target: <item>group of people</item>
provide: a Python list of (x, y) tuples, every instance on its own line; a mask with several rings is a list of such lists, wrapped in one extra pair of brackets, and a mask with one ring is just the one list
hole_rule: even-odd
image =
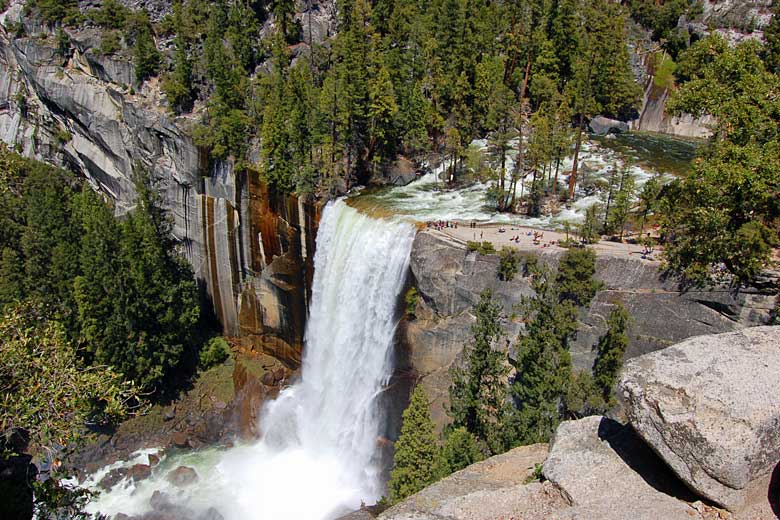
[(429, 221), (426, 223), (428, 229), (435, 229), (441, 231), (446, 228), (451, 228), (458, 229), (458, 223), (449, 221), (441, 220), (436, 221)]
[[(528, 237), (532, 237), (533, 245), (540, 245), (544, 237), (544, 233), (536, 231), (529, 231), (524, 234)], [(520, 242), (521, 235), (519, 234), (510, 238), (509, 241), (519, 244)], [(555, 244), (555, 241), (550, 241), (549, 244), (544, 244), (544, 247)], [(500, 228), (499, 232), (502, 232)]]

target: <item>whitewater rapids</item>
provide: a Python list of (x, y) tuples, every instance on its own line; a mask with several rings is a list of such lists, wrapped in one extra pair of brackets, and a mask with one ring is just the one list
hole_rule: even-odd
[(301, 380), (267, 404), (261, 415), (262, 439), (255, 444), (222, 451), (211, 450), (166, 462), (167, 469), (182, 465), (194, 466), (200, 477), (195, 485), (181, 490), (166, 482), (162, 464), (155, 476), (139, 483), (122, 483), (90, 504), (90, 511), (99, 511), (110, 516), (120, 512), (133, 516), (151, 511), (149, 500), (156, 489), (169, 495), (173, 504), (193, 510), (197, 517), (213, 507), (227, 520), (327, 520), (374, 502), (383, 494), (382, 468), (377, 456), (377, 439), (383, 432), (384, 418), (377, 401), (392, 371), (392, 348), (398, 316), (397, 303), (405, 282), (415, 230), (411, 224), (378, 220), (366, 216), (339, 200), (326, 205), (319, 226), (309, 319), (307, 323)]

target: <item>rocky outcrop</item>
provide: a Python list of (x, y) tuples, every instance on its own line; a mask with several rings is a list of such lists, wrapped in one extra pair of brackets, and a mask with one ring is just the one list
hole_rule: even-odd
[[(656, 84), (653, 66), (654, 58), (659, 49), (655, 42), (650, 42), (649, 34), (631, 44), (633, 68), (637, 82), (644, 87), (644, 93), (637, 118), (629, 122), (630, 129), (694, 138), (706, 138), (712, 134), (712, 127), (716, 122), (711, 116), (695, 117), (689, 114), (674, 116), (666, 112), (666, 105), (673, 89), (672, 86)], [(677, 29), (695, 37), (703, 37), (714, 31), (720, 34), (733, 44), (748, 39), (762, 39), (764, 29), (771, 18), (772, 0), (705, 0), (700, 3), (703, 11), (694, 20), (687, 20), (684, 16), (679, 19)]]
[(642, 100), (636, 118), (628, 123), (629, 129), (640, 131), (654, 132), (689, 138), (705, 138), (711, 135), (711, 127), (714, 123), (714, 119), (709, 116), (697, 118), (689, 114), (683, 114), (679, 116), (674, 116), (666, 112), (666, 106), (671, 94), (671, 86), (657, 84), (655, 78), (654, 61), (658, 51), (657, 45), (649, 40), (649, 33), (645, 38), (634, 43), (631, 47), (632, 65), (636, 81), (644, 88)]
[[(775, 303), (775, 294), (772, 288), (750, 288), (735, 292), (726, 287), (680, 291), (677, 281), (663, 278), (659, 263), (628, 255), (600, 254), (597, 258), (595, 278), (604, 284), (589, 308), (581, 313), (577, 336), (571, 347), (572, 359), (577, 368), (590, 369), (595, 357), (594, 346), (606, 331), (606, 320), (617, 302), (622, 303), (633, 317), (629, 331), (630, 342), (626, 355), (628, 359), (664, 348), (691, 336), (727, 332), (767, 323)], [(444, 412), (450, 380), (449, 369), (458, 359), (471, 337), (470, 327), (474, 322), (473, 310), (483, 289), (490, 288), (506, 314), (502, 325), (508, 341), (513, 342), (523, 325), (512, 318), (522, 298), (533, 294), (529, 279), (521, 272), (511, 282), (500, 281), (497, 275), (499, 260), (498, 255), (483, 255), (468, 251), (464, 245), (434, 231), (423, 231), (416, 237), (411, 256), (411, 269), (420, 297), (416, 319), (405, 325), (404, 334), (410, 365), (421, 378), (431, 399), (434, 419), (441, 425), (447, 420)], [(555, 265), (564, 251), (552, 248), (521, 250), (521, 254), (534, 254), (545, 263)]]
[(534, 467), (544, 461), (548, 451), (547, 445), (539, 444), (515, 449), (503, 454), (473, 465), (438, 482), (387, 510), (378, 517), (382, 520), (441, 520), (445, 519), (470, 520), (492, 520), (500, 518), (521, 518), (525, 520), (546, 520), (552, 512), (569, 506), (568, 499), (550, 483), (528, 482), (533, 479)]
[(602, 417), (596, 416), (562, 423), (556, 432), (550, 453), (543, 467), (543, 475), (567, 497), (571, 505), (550, 515), (549, 519), (652, 520), (662, 518), (666, 520), (720, 519), (719, 511), (699, 503), (693, 504), (679, 498), (696, 501), (650, 449), (638, 438), (631, 428)]
[(733, 43), (752, 38), (757, 39), (763, 38), (763, 30), (768, 24), (771, 18), (772, 6), (772, 0), (705, 0), (701, 2), (702, 8), (702, 14), (696, 20), (688, 21), (683, 19), (678, 22), (679, 27), (686, 27), (691, 34), (707, 34), (713, 28), (728, 40)]
[[(168, 112), (156, 78), (135, 90), (130, 87), (134, 82), (134, 69), (129, 59), (120, 55), (103, 56), (93, 50), (99, 46), (100, 32), (94, 28), (66, 29), (72, 47), (63, 56), (57, 48), (54, 31), (22, 13), (22, 1), (14, 0), (0, 21), (0, 139), (26, 156), (78, 171), (114, 200), (118, 214), (134, 207), (133, 171), (139, 167), (150, 171), (174, 222), (173, 231), (202, 286), (205, 290), (227, 335), (275, 335), (300, 352), (318, 217), (317, 205), (309, 201), (270, 192), (251, 167), (237, 170), (230, 161), (210, 161), (189, 136), (202, 107), (197, 107), (190, 117), (175, 117)], [(171, 3), (160, 0), (126, 0), (126, 5), (147, 7), (155, 18), (165, 15)], [(8, 33), (7, 22), (22, 23), (22, 36)], [(93, 2), (81, 2), (81, 8), (94, 7)]]
[[(550, 450), (543, 444), (521, 447), (470, 466), (422, 490), (379, 515), (379, 520), (493, 520), (497, 519), (552, 520), (596, 519), (603, 520), (719, 520), (730, 518), (728, 513), (704, 504), (684, 486), (631, 428), (602, 417), (589, 417), (584, 419), (561, 423)], [(538, 467), (543, 463), (543, 481), (536, 480)]]
[(653, 83), (652, 76), (646, 85), (638, 118), (628, 123), (632, 130), (662, 133), (681, 137), (698, 138), (708, 138), (712, 133), (711, 127), (716, 123), (710, 115), (697, 118), (689, 114), (684, 114), (677, 116), (668, 113), (665, 108), (671, 93), (668, 88), (658, 87)]
[(590, 120), (589, 125), (590, 131), (597, 135), (601, 135), (614, 134), (626, 132), (629, 130), (629, 125), (625, 122), (612, 119), (602, 116), (597, 116)]
[(732, 510), (742, 509), (756, 494), (765, 498), (771, 476), (780, 462), (780, 335), (780, 327), (759, 327), (733, 333), (693, 338), (667, 349), (629, 361), (624, 368), (620, 383), (620, 392), (625, 399), (628, 418), (640, 434), (688, 486), (702, 496)]

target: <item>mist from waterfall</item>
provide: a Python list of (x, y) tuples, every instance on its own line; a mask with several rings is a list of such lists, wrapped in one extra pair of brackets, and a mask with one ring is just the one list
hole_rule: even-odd
[(301, 381), (283, 391), (277, 399), (267, 404), (261, 415), (262, 438), (258, 443), (219, 452), (214, 450), (187, 464), (195, 466), (200, 478), (194, 486), (178, 490), (159, 476), (107, 493), (90, 506), (104, 513), (142, 514), (150, 510), (149, 501), (155, 489), (169, 494), (172, 502), (201, 514), (212, 506), (227, 520), (323, 520), (333, 518), (376, 500), (383, 493), (382, 469), (377, 456), (377, 441), (385, 422), (377, 401), (392, 371), (392, 349), (398, 316), (397, 303), (405, 281), (415, 228), (407, 223), (376, 220), (361, 214), (340, 200), (326, 205), (319, 225), (309, 321), (306, 329)]

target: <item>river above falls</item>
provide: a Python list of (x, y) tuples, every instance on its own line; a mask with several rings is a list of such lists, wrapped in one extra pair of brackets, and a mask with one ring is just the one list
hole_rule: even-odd
[[(574, 224), (582, 221), (585, 209), (599, 201), (599, 194), (579, 187), (576, 202), (560, 207), (554, 214), (533, 218), (518, 214), (496, 212), (488, 203), (486, 197), (490, 183), (477, 181), (448, 185), (441, 180), (443, 165), (404, 186), (367, 189), (351, 196), (348, 203), (366, 213), (380, 216), (397, 215), (420, 221), (475, 221), (481, 223), (502, 223), (543, 228), (560, 228), (567, 221)], [(696, 154), (701, 141), (641, 132), (632, 132), (624, 134), (607, 136), (590, 136), (583, 144), (580, 156), (580, 186), (591, 186), (606, 179), (611, 169), (628, 165), (639, 189), (650, 177), (659, 176), (667, 181), (686, 172)], [(573, 164), (573, 157), (567, 157), (560, 164), (560, 179), (564, 181)], [(526, 193), (532, 181), (529, 176), (525, 186), (518, 182), (517, 194)], [(484, 150), (487, 144), (484, 140), (472, 142), (472, 147)], [(511, 172), (512, 164), (511, 156), (506, 170)]]

